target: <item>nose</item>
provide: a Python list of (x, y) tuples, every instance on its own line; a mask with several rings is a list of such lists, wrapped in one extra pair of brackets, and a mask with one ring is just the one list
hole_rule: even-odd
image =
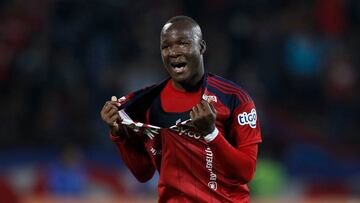
[(175, 48), (170, 48), (169, 51), (169, 56), (172, 57), (177, 57), (181, 55), (181, 53)]

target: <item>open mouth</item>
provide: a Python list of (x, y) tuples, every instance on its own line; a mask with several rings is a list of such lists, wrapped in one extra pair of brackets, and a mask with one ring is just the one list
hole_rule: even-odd
[(181, 73), (185, 71), (187, 67), (186, 65), (188, 65), (184, 62), (179, 62), (181, 63), (171, 63), (172, 69), (173, 67), (174, 72), (179, 73)]

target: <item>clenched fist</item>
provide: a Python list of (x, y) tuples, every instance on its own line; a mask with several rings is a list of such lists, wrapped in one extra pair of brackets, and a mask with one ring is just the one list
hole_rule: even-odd
[(119, 101), (118, 100), (115, 96), (111, 96), (111, 101), (107, 101), (104, 105), (102, 109), (100, 114), (103, 121), (108, 125), (112, 135), (115, 135), (120, 136), (122, 133), (122, 129), (117, 122), (120, 120), (120, 117), (118, 113), (118, 108), (120, 105)]
[(196, 128), (200, 134), (204, 136), (211, 133), (215, 130), (216, 112), (216, 111), (212, 104), (204, 100), (201, 100), (201, 102), (193, 107), (191, 113), (190, 111), (190, 116), (193, 124)]

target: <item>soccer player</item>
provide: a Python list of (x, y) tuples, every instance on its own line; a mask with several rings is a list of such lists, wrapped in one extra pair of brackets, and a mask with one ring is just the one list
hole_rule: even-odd
[[(188, 16), (176, 16), (167, 21), (161, 30), (160, 39), (160, 46), (163, 65), (171, 77), (159, 83), (137, 91), (119, 99), (113, 96), (111, 100), (106, 102), (101, 112), (101, 117), (109, 127), (110, 137), (117, 146), (120, 156), (136, 178), (141, 182), (150, 180), (157, 169), (159, 173), (158, 192), (158, 202), (249, 202), (249, 191), (247, 184), (253, 177), (255, 170), (258, 149), (258, 145), (261, 141), (259, 122), (254, 103), (248, 94), (239, 86), (223, 78), (204, 71), (203, 55), (206, 50), (206, 44), (202, 37), (202, 33), (198, 23)], [(119, 115), (118, 110), (123, 110), (134, 122), (129, 124)]]

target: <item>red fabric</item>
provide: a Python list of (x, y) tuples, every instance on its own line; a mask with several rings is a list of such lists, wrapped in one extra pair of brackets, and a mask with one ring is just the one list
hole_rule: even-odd
[[(239, 125), (237, 116), (233, 115), (232, 129), (225, 140), (223, 132), (225, 131), (224, 126), (217, 123), (217, 128), (219, 128), (219, 134), (212, 142), (206, 143), (200, 135), (194, 136), (195, 134), (183, 129), (181, 134), (168, 129), (162, 129), (160, 134), (154, 140), (146, 139), (144, 145), (148, 155), (134, 145), (134, 142), (124, 143), (124, 139), (118, 138), (117, 145), (122, 155), (123, 159), (138, 180), (145, 181), (151, 178), (154, 172), (154, 166), (160, 173), (160, 177), (158, 186), (159, 196), (159, 202), (249, 202), (249, 190), (246, 183), (250, 181), (254, 174), (255, 170), (258, 147), (257, 143), (261, 142), (260, 132), (258, 122), (256, 128), (251, 128), (248, 124), (244, 125)], [(210, 179), (209, 169), (207, 165), (206, 149), (211, 148), (211, 156), (212, 170), (216, 175), (217, 190), (209, 189)], [(230, 116), (228, 109), (224, 108), (222, 103), (218, 101), (214, 105), (218, 113), (217, 121), (220, 121)], [(241, 114), (245, 112), (249, 113), (255, 107), (251, 101), (240, 106), (234, 111), (235, 115)], [(129, 130), (129, 137), (136, 137), (136, 133)], [(154, 150), (162, 153), (158, 154), (153, 154)]]
[(176, 89), (173, 85), (172, 81), (170, 80), (169, 80), (162, 92), (160, 93), (162, 107), (165, 112), (184, 112), (189, 110), (194, 106), (200, 102), (202, 89), (201, 87), (195, 92), (186, 92)]
[[(150, 179), (153, 175), (155, 169), (159, 171), (160, 176), (158, 186), (159, 202), (249, 202), (249, 190), (246, 183), (250, 181), (254, 173), (258, 148), (257, 144), (261, 142), (261, 134), (254, 104), (248, 95), (240, 89), (234, 88), (229, 84), (222, 81), (215, 81), (213, 88), (217, 89), (216, 94), (205, 88), (204, 92), (207, 96), (215, 98), (214, 106), (217, 112), (216, 126), (219, 130), (219, 134), (212, 142), (208, 143), (195, 131), (184, 126), (177, 129), (162, 129), (159, 135), (156, 135), (154, 139), (149, 139), (129, 129), (128, 135), (121, 138), (114, 139), (124, 161), (137, 179), (143, 182)], [(163, 107), (166, 111), (178, 111), (183, 112), (188, 110), (201, 99), (201, 89), (194, 93), (184, 93), (174, 89), (171, 82), (167, 82), (165, 90), (160, 94), (165, 96)], [(220, 97), (235, 98), (224, 96), (224, 94), (240, 97), (241, 103), (237, 103), (234, 108), (230, 108), (221, 101)], [(188, 94), (196, 94), (196, 102), (195, 97), (190, 99)], [(136, 137), (143, 137), (143, 139), (133, 139)], [(212, 188), (216, 184), (216, 189)]]
[(128, 131), (131, 135), (125, 139), (126, 134), (124, 137), (118, 137), (110, 134), (110, 137), (113, 142), (115, 142), (118, 150), (122, 159), (127, 166), (137, 179), (137, 180), (141, 182), (145, 182), (149, 180), (153, 177), (155, 170), (154, 166), (148, 154), (140, 140), (138, 140), (136, 136), (130, 136), (135, 133)]
[[(249, 202), (249, 190), (246, 184), (254, 175), (257, 150), (257, 144), (253, 144), (236, 148), (229, 144), (223, 136), (223, 134), (218, 134), (217, 138), (210, 143), (206, 143), (201, 136), (192, 136), (194, 133), (185, 133), (181, 135), (168, 129), (161, 130), (162, 153), (158, 158), (162, 158), (160, 176), (158, 187), (159, 195), (159, 202)], [(216, 190), (210, 188), (210, 184), (216, 184)], [(215, 180), (210, 178), (215, 176)]]
[(221, 162), (222, 168), (224, 168), (225, 174), (227, 178), (232, 179), (239, 182), (239, 183), (244, 184), (248, 183), (252, 178), (255, 171), (256, 164), (256, 160), (258, 149), (258, 144), (256, 143), (241, 147), (241, 146), (237, 147), (233, 147), (223, 136), (219, 134), (209, 145), (214, 153), (215, 159), (223, 160)]
[(245, 103), (238, 107), (234, 110), (234, 117), (232, 121), (232, 125), (230, 125), (234, 127), (230, 129), (229, 137), (228, 138), (231, 144), (237, 148), (255, 143), (259, 143), (262, 142), (261, 136), (259, 119), (257, 117), (256, 119), (256, 123), (255, 128), (251, 128), (249, 124), (240, 125), (239, 122), (239, 115), (246, 113), (248, 114), (254, 110), (256, 111), (255, 104), (251, 101), (246, 103)]

